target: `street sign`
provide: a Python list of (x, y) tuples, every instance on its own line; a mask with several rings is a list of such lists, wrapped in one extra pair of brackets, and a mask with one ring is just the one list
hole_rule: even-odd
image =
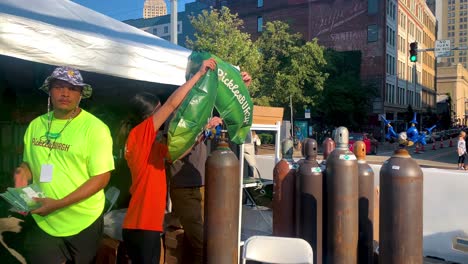
[(451, 44), (449, 39), (445, 40), (436, 40), (435, 45), (434, 52), (435, 50), (435, 56), (438, 57), (446, 57), (450, 56), (451, 50)]

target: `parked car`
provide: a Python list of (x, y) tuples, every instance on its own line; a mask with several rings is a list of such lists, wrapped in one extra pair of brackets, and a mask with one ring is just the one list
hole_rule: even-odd
[(425, 139), (426, 139), (426, 143), (431, 143), (438, 142), (440, 141), (443, 136), (444, 138), (445, 132), (443, 131), (439, 131), (441, 132), (432, 132), (432, 134), (426, 134)]
[(357, 141), (362, 141), (365, 143), (366, 149), (366, 154), (372, 154), (376, 155), (377, 154), (378, 146), (378, 142), (376, 139), (372, 138), (366, 133), (350, 133), (349, 136), (349, 147), (350, 151), (353, 151), (353, 144)]

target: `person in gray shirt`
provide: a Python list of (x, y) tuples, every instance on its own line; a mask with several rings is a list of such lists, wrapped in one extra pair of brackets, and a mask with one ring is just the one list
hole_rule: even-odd
[[(184, 229), (184, 233), (189, 243), (188, 247), (191, 252), (184, 252), (184, 256), (190, 256), (190, 263), (198, 264), (203, 262), (204, 205), (205, 189), (205, 165), (208, 155), (207, 147), (202, 135), (192, 149), (187, 155), (167, 166), (166, 171), (170, 178), (170, 182), (169, 187), (173, 213), (178, 217)], [(214, 116), (209, 121), (205, 128), (211, 129), (223, 123), (221, 118)], [(251, 81), (251, 76), (245, 72), (241, 72), (242, 79), (248, 87)]]

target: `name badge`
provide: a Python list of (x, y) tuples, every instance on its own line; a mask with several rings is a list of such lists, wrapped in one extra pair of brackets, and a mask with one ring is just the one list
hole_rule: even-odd
[(40, 182), (51, 182), (52, 180), (53, 169), (53, 165), (51, 164), (43, 164), (41, 168), (40, 177)]

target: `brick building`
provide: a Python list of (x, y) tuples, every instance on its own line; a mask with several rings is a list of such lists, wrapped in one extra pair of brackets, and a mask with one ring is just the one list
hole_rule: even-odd
[(320, 45), (340, 51), (346, 51), (357, 50), (361, 51), (361, 80), (373, 84), (378, 90), (378, 96), (374, 99), (369, 121), (371, 125), (379, 126), (378, 114), (384, 114), (388, 119), (401, 124), (407, 121), (402, 119), (410, 104), (415, 111), (422, 113), (428, 108), (435, 109), (435, 74), (434, 57), (432, 53), (419, 53), (417, 64), (409, 62), (408, 48), (411, 42), (418, 41), (419, 49), (432, 48), (436, 37), (435, 32), (435, 18), (432, 12), (423, 0), (388, 0), (384, 1), (376, 0), (233, 0), (226, 1), (220, 0), (198, 0), (218, 8), (223, 5), (227, 6), (244, 21), (245, 30), (251, 34), (253, 38), (257, 38), (261, 33), (263, 27), (267, 21), (281, 20), (289, 23), (292, 30), (301, 33), (306, 40), (318, 39)]

